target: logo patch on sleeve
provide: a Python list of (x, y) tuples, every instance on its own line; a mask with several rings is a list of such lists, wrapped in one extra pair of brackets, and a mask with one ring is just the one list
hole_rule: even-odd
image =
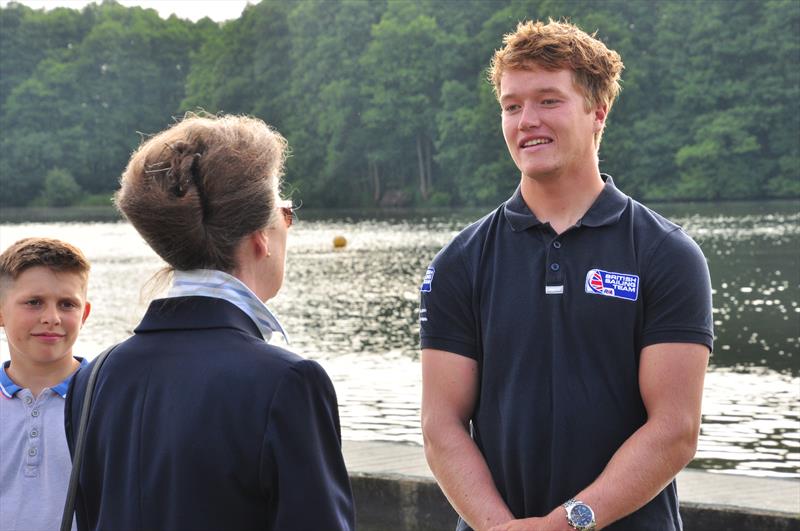
[(639, 282), (639, 277), (635, 275), (605, 271), (600, 269), (592, 269), (587, 272), (585, 283), (585, 292), (587, 293), (600, 295), (634, 301), (638, 300)]
[(431, 292), (431, 288), (432, 282), (434, 276), (435, 270), (433, 267), (429, 267), (426, 272), (422, 285), (420, 289), (421, 292)]

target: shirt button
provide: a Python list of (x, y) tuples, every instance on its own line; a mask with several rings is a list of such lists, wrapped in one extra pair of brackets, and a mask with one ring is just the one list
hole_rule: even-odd
[(558, 263), (554, 263), (550, 265), (550, 269), (553, 271), (557, 271), (560, 269), (560, 265)]
[(39, 433), (37, 429), (33, 429), (32, 431), (31, 429), (30, 436), (31, 438), (35, 438), (38, 437)]
[(30, 405), (33, 401), (32, 397), (28, 396), (27, 395), (24, 399), (24, 401), (26, 405)]
[(32, 417), (38, 417), (39, 415), (39, 410), (35, 409), (31, 412)]
[(31, 457), (35, 457), (37, 454), (38, 453), (37, 448), (33, 447), (30, 447), (28, 451), (28, 455)]
[(557, 241), (554, 241), (553, 243), (553, 247), (557, 249), (560, 249), (562, 245), (561, 242)]

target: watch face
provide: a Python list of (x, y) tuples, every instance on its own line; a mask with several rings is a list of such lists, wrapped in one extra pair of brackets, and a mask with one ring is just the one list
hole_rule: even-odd
[(593, 521), (593, 514), (591, 508), (584, 504), (580, 503), (572, 506), (570, 513), (570, 518), (575, 526), (581, 528), (590, 525)]

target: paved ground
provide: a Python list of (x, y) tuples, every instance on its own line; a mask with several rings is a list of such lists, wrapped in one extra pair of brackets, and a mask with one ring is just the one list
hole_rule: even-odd
[[(678, 490), (681, 501), (699, 504), (718, 505), (795, 514), (800, 513), (800, 480), (758, 478), (711, 473), (703, 471), (690, 469), (682, 472), (678, 477)], [(353, 473), (410, 476), (432, 478), (421, 447), (396, 443), (378, 442), (344, 441), (343, 448), (348, 470)]]

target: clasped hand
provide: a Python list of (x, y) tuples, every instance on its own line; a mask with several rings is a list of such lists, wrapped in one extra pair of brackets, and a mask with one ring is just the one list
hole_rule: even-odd
[(518, 519), (509, 521), (492, 527), (487, 531), (559, 531), (560, 527), (551, 525), (545, 517), (531, 517), (533, 518)]

